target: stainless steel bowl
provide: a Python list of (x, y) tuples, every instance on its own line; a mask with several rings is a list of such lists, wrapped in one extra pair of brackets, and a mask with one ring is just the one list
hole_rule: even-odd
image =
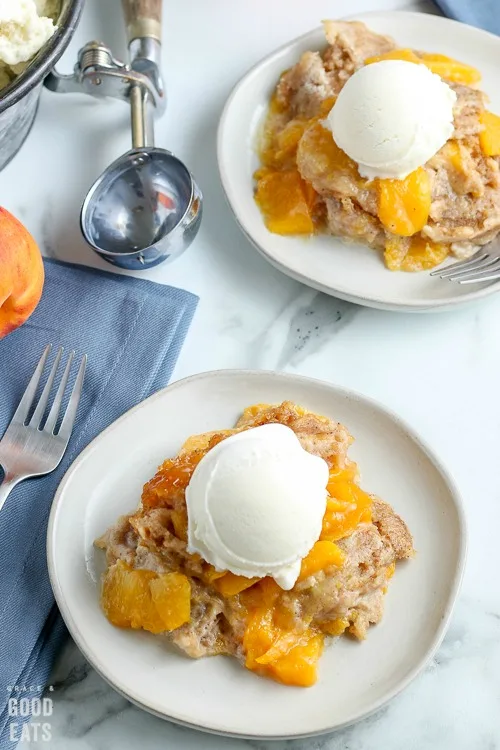
[(53, 36), (36, 56), (23, 73), (19, 76), (7, 87), (0, 92), (0, 170), (4, 167), (18, 151), (31, 129), (36, 113), (44, 78), (56, 63), (68, 45), (77, 25), (85, 0), (62, 0), (60, 13), (57, 23), (58, 28)]

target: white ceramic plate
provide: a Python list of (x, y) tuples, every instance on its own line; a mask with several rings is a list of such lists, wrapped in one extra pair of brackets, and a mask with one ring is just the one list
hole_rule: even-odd
[[(237, 85), (228, 99), (221, 118), (218, 135), (218, 161), (223, 186), (229, 203), (241, 228), (260, 253), (273, 265), (289, 276), (328, 294), (359, 304), (390, 310), (410, 312), (445, 309), (489, 295), (500, 289), (500, 281), (466, 286), (431, 277), (427, 272), (415, 274), (390, 272), (385, 267), (379, 253), (365, 246), (344, 244), (339, 240), (325, 235), (308, 238), (278, 236), (269, 232), (254, 201), (252, 175), (258, 165), (255, 149), (260, 128), (272, 93), (281, 72), (293, 65), (305, 50), (321, 50), (325, 45), (323, 29), (316, 29), (279, 49), (254, 67)], [(479, 69), (483, 75), (482, 88), (490, 95), (492, 109), (500, 113), (500, 90), (498, 86), (498, 61), (500, 57), (500, 38), (478, 29), (433, 15), (404, 12), (364, 14), (355, 18), (365, 22), (374, 31), (392, 36), (401, 47), (411, 47), (445, 54), (467, 62)]]
[[(350, 724), (378, 709), (408, 684), (426, 663), (442, 640), (458, 590), (465, 560), (466, 537), (460, 499), (450, 477), (410, 428), (382, 407), (361, 396), (322, 382), (296, 376), (263, 372), (221, 371), (198, 375), (176, 383), (146, 400), (113, 424), (88, 446), (64, 476), (53, 504), (48, 531), (48, 566), (56, 599), (71, 634), (90, 663), (118, 691), (145, 710), (176, 722), (222, 734), (264, 738), (287, 738), (319, 734)], [(122, 514), (136, 509), (143, 485), (165, 458), (176, 453), (187, 435), (232, 426), (245, 405), (260, 402), (280, 402), (286, 398), (346, 423), (356, 439), (351, 456), (360, 463), (363, 486), (390, 502), (409, 524), (418, 554), (413, 561), (399, 565), (388, 591), (384, 621), (372, 629), (363, 645), (342, 638), (328, 647), (321, 659), (318, 684), (308, 689), (287, 687), (260, 678), (243, 668), (232, 658), (220, 657), (192, 661), (149, 633), (117, 629), (107, 622), (99, 606), (99, 578), (104, 566), (103, 553), (93, 547), (93, 541)]]

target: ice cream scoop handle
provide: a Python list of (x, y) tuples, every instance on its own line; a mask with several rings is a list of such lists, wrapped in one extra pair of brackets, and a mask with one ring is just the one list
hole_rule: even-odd
[(162, 0), (122, 0), (123, 10), (126, 22), (128, 41), (130, 42), (136, 38), (151, 37), (161, 42), (161, 22)]

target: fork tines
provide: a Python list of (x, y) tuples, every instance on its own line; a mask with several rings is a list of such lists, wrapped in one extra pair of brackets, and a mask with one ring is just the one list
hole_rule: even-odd
[(492, 255), (481, 250), (469, 259), (455, 263), (443, 269), (439, 269), (431, 272), (430, 276), (436, 276), (463, 284), (476, 283), (487, 281), (494, 280), (500, 277), (500, 257)]
[(15, 413), (12, 421), (24, 424), (48, 434), (56, 434), (63, 439), (69, 439), (75, 419), (82, 388), (87, 358), (83, 355), (71, 393), (59, 430), (55, 433), (55, 429), (59, 418), (70, 374), (72, 364), (75, 354), (74, 350), (70, 352), (58, 387), (51, 407), (42, 429), (42, 425), (54, 384), (64, 351), (63, 347), (59, 347), (44, 387), (31, 417), (28, 422), (29, 413), (35, 402), (35, 396), (41, 380), (46, 363), (52, 348), (50, 343), (45, 349), (25, 392)]

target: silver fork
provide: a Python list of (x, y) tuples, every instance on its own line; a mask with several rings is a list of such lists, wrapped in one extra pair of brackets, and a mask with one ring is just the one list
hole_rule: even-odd
[(19, 482), (29, 477), (40, 476), (50, 473), (58, 466), (66, 450), (72, 431), (82, 390), (87, 356), (83, 356), (73, 388), (59, 429), (55, 435), (55, 430), (60, 414), (74, 356), (74, 351), (70, 352), (58, 389), (42, 429), (43, 419), (48, 406), (49, 398), (63, 353), (63, 347), (59, 348), (47, 380), (31, 418), (27, 421), (30, 410), (34, 403), (36, 392), (52, 347), (50, 343), (45, 349), (25, 392), (0, 443), (0, 464), (3, 468), (5, 475), (0, 487), (0, 511), (11, 491)]
[(500, 241), (494, 241), (479, 250), (475, 255), (468, 259), (431, 272), (430, 276), (438, 276), (443, 279), (447, 279), (451, 281), (456, 281), (461, 284), (469, 284), (495, 280), (500, 278)]

